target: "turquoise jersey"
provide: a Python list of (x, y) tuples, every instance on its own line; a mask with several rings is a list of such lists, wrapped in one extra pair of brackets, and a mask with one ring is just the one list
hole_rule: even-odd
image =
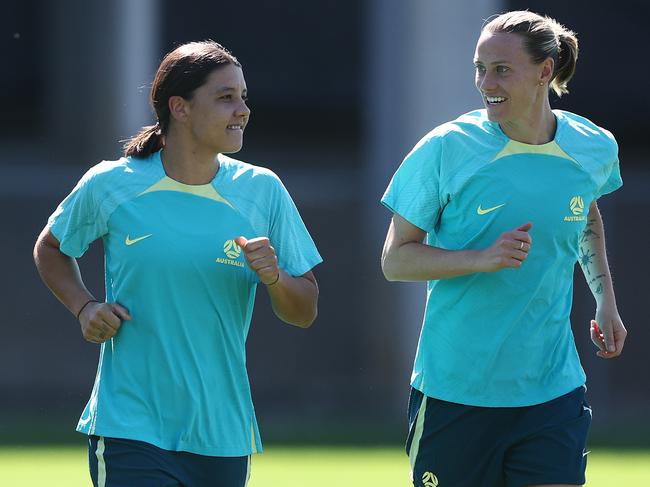
[(557, 122), (556, 139), (544, 145), (529, 145), (508, 139), (497, 124), (488, 120), (485, 109), (464, 115), (433, 130), (418, 143), (396, 172), (382, 199), (384, 205), (426, 232), (428, 245), (451, 250), (484, 249), (493, 244), (502, 233), (532, 221), (532, 249), (522, 267), (428, 282), (426, 309), (412, 376), (412, 386), (430, 397), (471, 406), (506, 407), (535, 405), (560, 396), (584, 384), (585, 376), (576, 351), (569, 319), (572, 302), (573, 273), (590, 204), (602, 195), (621, 187), (616, 143), (611, 134), (582, 117), (563, 111), (554, 111)]
[(169, 450), (216, 456), (245, 456), (262, 450), (246, 369), (245, 342), (251, 319), (258, 276), (249, 269), (241, 249), (233, 240), (240, 235), (250, 238), (268, 236), (277, 254), (280, 267), (293, 276), (302, 275), (322, 261), (293, 202), (278, 177), (269, 170), (219, 155), (220, 168), (211, 184), (189, 186), (166, 177), (158, 152), (145, 159), (128, 158), (103, 162), (90, 169), (49, 219), (50, 230), (60, 242), (60, 251), (72, 257), (81, 257), (90, 243), (101, 237), (105, 248), (106, 302), (119, 302), (129, 310), (133, 320), (124, 322), (116, 336), (102, 345), (96, 379), (91, 396), (76, 429), (87, 434), (138, 440)]

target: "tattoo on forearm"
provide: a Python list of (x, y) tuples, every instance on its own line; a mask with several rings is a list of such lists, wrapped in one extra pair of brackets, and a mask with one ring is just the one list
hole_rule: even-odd
[(587, 223), (585, 229), (581, 235), (580, 243), (584, 243), (596, 239), (601, 237), (598, 233), (594, 232), (592, 228), (596, 222), (596, 219), (590, 219)]
[(592, 252), (589, 248), (580, 246), (579, 249), (579, 262), (582, 268), (586, 271), (588, 275), (591, 275), (591, 270), (590, 268), (593, 261), (593, 258), (596, 254)]
[[(606, 277), (606, 274), (601, 274), (596, 276), (592, 279), (588, 281), (588, 286), (592, 289), (594, 293), (598, 294), (602, 294), (603, 293), (603, 289), (602, 278)], [(597, 284), (595, 282), (599, 281)], [(596, 286), (594, 289), (594, 285)]]
[[(592, 292), (596, 295), (604, 294), (604, 283), (607, 278), (607, 274), (603, 274), (603, 269), (599, 269), (595, 261), (601, 244), (593, 241), (600, 239), (600, 230), (596, 233), (593, 226), (597, 226), (598, 221), (594, 218), (590, 218), (587, 222), (585, 228), (580, 236), (580, 240), (578, 244), (578, 262), (587, 279), (587, 283)], [(599, 270), (602, 273), (598, 274)]]

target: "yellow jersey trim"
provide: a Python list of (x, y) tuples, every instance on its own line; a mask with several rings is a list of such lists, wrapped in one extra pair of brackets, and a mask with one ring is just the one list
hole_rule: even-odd
[(173, 191), (185, 193), (205, 198), (225, 204), (234, 209), (234, 206), (219, 194), (211, 184), (197, 185), (190, 185), (179, 182), (172, 179), (165, 175), (163, 178), (142, 192), (138, 196), (157, 191)]
[(492, 162), (504, 157), (519, 154), (538, 154), (554, 156), (576, 162), (571, 156), (570, 156), (554, 141), (545, 144), (535, 145), (527, 144), (513, 140), (510, 140), (504, 147), (495, 157)]

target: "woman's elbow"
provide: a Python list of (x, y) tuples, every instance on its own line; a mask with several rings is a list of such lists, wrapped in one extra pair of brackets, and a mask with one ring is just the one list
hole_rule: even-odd
[(294, 324), (297, 326), (304, 329), (310, 328), (312, 326), (316, 319), (318, 314), (317, 308), (315, 308), (312, 313), (303, 320), (298, 323)]
[(399, 267), (397, 266), (393, 257), (390, 253), (383, 253), (381, 260), (381, 266), (383, 274), (386, 280), (391, 282), (400, 280), (398, 273)]
[(49, 251), (60, 251), (58, 241), (50, 232), (48, 227), (45, 227), (41, 232), (37, 238), (33, 248), (33, 257), (34, 261), (37, 266), (42, 259), (47, 256)]
[(44, 253), (47, 249), (46, 248), (47, 243), (42, 233), (37, 239), (34, 245), (32, 254), (35, 265), (38, 267), (43, 258)]
[(308, 312), (302, 313), (302, 314), (289, 317), (287, 316), (278, 316), (281, 320), (288, 324), (301, 328), (305, 329), (310, 328), (315, 321), (318, 313), (316, 305), (313, 309)]

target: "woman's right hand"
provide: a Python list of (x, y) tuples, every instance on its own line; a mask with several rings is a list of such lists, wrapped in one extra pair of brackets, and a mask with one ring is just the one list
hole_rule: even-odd
[(494, 244), (487, 248), (479, 252), (478, 258), (479, 262), (478, 266), (481, 272), (495, 272), (505, 268), (520, 268), (527, 257), (532, 245), (532, 239), (528, 231), (532, 228), (532, 223), (527, 223), (515, 229), (501, 234)]
[(79, 316), (79, 320), (83, 336), (87, 341), (94, 343), (102, 343), (112, 338), (119, 330), (123, 321), (132, 319), (127, 309), (116, 303), (93, 302), (87, 304), (82, 310)]

